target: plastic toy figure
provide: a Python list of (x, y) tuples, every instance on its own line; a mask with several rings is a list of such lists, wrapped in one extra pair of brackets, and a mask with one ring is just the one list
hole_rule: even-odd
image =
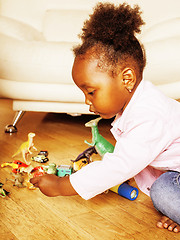
[(132, 201), (136, 199), (138, 195), (139, 192), (137, 188), (131, 186), (126, 182), (122, 183), (124, 184), (120, 184), (110, 189), (112, 191), (119, 194), (119, 195), (124, 197)]
[(57, 170), (56, 165), (55, 163), (50, 163), (49, 165), (44, 167), (44, 171), (48, 174), (52, 174), (56, 175), (57, 174)]
[(1, 164), (1, 167), (11, 166), (13, 168), (12, 172), (15, 173), (17, 173), (18, 169), (22, 168), (26, 168), (30, 165), (28, 165), (20, 161), (14, 160), (16, 161), (10, 162), (8, 164), (8, 162)]
[(37, 156), (31, 157), (31, 160), (41, 163), (45, 163), (50, 160), (46, 157), (47, 156), (40, 154), (42, 155), (38, 154)]
[[(98, 127), (98, 123), (102, 118), (100, 117), (95, 119), (94, 119), (85, 124), (86, 127), (91, 127), (92, 135), (92, 143), (87, 143), (89, 142), (85, 141), (88, 145), (94, 146), (96, 150), (99, 154), (102, 158), (103, 157), (105, 153), (110, 152), (111, 154), (114, 150), (114, 146), (103, 137), (99, 132)], [(125, 182), (125, 183), (120, 184), (111, 188), (111, 191), (115, 192), (124, 197), (130, 200), (134, 200), (137, 198), (138, 194), (138, 189), (136, 188), (131, 187), (130, 185)]]
[(48, 155), (48, 151), (46, 150), (42, 150), (37, 154), (40, 155), (44, 155), (46, 158)]
[(42, 166), (38, 166), (34, 168), (33, 168), (31, 172), (29, 173), (33, 174), (33, 177), (42, 176), (45, 174), (45, 171), (43, 167)]
[(37, 152), (37, 150), (34, 145), (33, 140), (33, 139), (35, 135), (35, 133), (29, 133), (28, 136), (28, 140), (20, 145), (19, 149), (17, 151), (12, 157), (14, 157), (20, 153), (22, 153), (22, 156), (26, 164), (27, 162), (28, 164), (27, 159), (27, 154), (32, 154), (30, 150), (32, 148), (36, 150)]
[(91, 161), (91, 158), (90, 158), (92, 154), (95, 154), (93, 153), (97, 154), (97, 152), (95, 148), (95, 146), (91, 146), (93, 147), (90, 147), (85, 150), (81, 153), (79, 154), (75, 160), (71, 160), (73, 163), (85, 158), (88, 163), (92, 162)]
[[(90, 147), (85, 150), (81, 153), (79, 154), (75, 160), (71, 160), (73, 163), (73, 167), (74, 171), (78, 171), (79, 170), (83, 167), (90, 163), (91, 161), (92, 163), (91, 156), (93, 153), (97, 154), (97, 152), (95, 148), (95, 146), (91, 146), (93, 147)], [(84, 159), (86, 160), (83, 160)]]
[(73, 168), (74, 172), (78, 171), (83, 167), (89, 164), (90, 163), (86, 160), (80, 159), (80, 160), (73, 163)]
[(23, 167), (19, 168), (20, 172), (21, 173), (22, 173), (30, 175), (31, 173), (34, 169), (34, 167), (30, 165), (27, 166), (29, 167)]
[(102, 157), (103, 157), (105, 153), (110, 152), (111, 154), (114, 150), (114, 146), (102, 136), (99, 132), (98, 127), (98, 123), (102, 118), (101, 117), (94, 119), (90, 121), (85, 124), (86, 127), (91, 127), (92, 135), (92, 143), (90, 143), (86, 141), (84, 142), (91, 146), (94, 146), (98, 154)]
[(64, 177), (68, 175), (71, 175), (73, 171), (73, 169), (71, 165), (58, 165), (57, 168), (57, 176), (62, 177)]
[(3, 190), (3, 186), (4, 184), (0, 182), (0, 197), (4, 198), (9, 194), (11, 193), (9, 192), (4, 189)]
[(16, 174), (13, 174), (14, 179), (5, 179), (8, 181), (12, 181), (14, 183), (13, 186), (17, 186), (18, 188), (22, 188), (26, 187), (24, 184), (24, 179), (23, 174), (19, 172), (19, 169)]

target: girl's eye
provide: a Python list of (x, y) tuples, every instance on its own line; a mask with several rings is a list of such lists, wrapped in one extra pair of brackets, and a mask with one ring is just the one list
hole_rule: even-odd
[(92, 96), (93, 94), (94, 96), (95, 90), (94, 90), (90, 92), (87, 93)]

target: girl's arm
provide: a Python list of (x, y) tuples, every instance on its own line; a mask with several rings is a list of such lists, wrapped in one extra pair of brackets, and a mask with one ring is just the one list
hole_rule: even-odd
[(61, 178), (55, 175), (51, 174), (47, 174), (39, 177), (31, 178), (30, 181), (35, 187), (39, 188), (41, 192), (47, 196), (51, 197), (60, 196), (65, 196), (76, 195), (77, 193), (72, 186), (69, 179), (69, 176), (68, 176)]

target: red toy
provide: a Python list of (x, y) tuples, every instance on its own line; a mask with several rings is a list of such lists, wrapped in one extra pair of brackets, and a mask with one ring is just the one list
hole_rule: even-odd
[(22, 167), (26, 167), (30, 166), (20, 161), (14, 160), (16, 161), (10, 162), (8, 164), (8, 162), (1, 164), (1, 167), (11, 166), (13, 168), (12, 172), (15, 173), (17, 173), (18, 169), (20, 169)]
[(37, 167), (36, 167), (31, 171), (32, 175), (34, 173), (33, 177), (43, 176), (45, 174), (44, 169), (43, 167), (39, 166)]

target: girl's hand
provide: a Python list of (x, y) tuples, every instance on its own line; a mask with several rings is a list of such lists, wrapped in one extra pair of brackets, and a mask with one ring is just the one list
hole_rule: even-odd
[(37, 177), (31, 178), (30, 181), (35, 187), (39, 188), (41, 192), (47, 196), (54, 197), (59, 195), (59, 189), (58, 185), (59, 181), (59, 177), (56, 176), (52, 174), (45, 174), (45, 175)]
[(52, 197), (63, 195), (73, 195), (77, 194), (73, 187), (72, 186), (69, 180), (69, 177), (65, 177), (61, 178), (55, 175), (51, 174), (46, 174), (43, 176), (35, 177), (30, 179), (30, 181), (35, 187), (39, 188), (41, 192), (47, 196)]

